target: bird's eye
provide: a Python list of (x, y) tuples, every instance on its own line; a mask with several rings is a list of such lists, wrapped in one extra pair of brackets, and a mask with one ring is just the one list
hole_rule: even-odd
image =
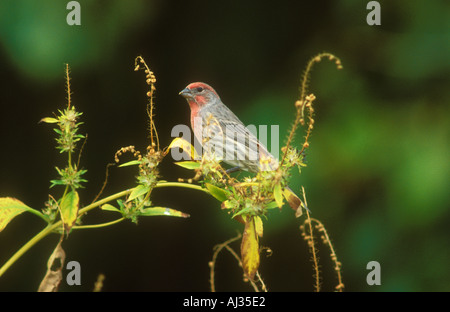
[(201, 87), (197, 87), (196, 90), (198, 92), (202, 92), (204, 89)]

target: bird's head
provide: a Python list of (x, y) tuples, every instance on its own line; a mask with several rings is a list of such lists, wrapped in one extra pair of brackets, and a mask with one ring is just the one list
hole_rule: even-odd
[(195, 82), (190, 84), (178, 94), (182, 95), (186, 99), (191, 107), (191, 109), (195, 108), (197, 109), (209, 104), (215, 103), (219, 99), (220, 99), (218, 95), (214, 89), (210, 86), (204, 83), (200, 82)]

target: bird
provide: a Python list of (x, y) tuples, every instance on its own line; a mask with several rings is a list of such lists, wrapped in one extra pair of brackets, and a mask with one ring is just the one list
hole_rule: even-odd
[[(242, 170), (254, 173), (261, 171), (268, 171), (277, 170), (279, 163), (275, 158), (267, 149), (230, 109), (223, 103), (218, 94), (210, 85), (202, 82), (192, 82), (178, 94), (186, 99), (189, 105), (191, 113), (190, 119), (192, 128), (196, 139), (202, 144), (204, 157), (214, 157), (234, 167), (230, 171)], [(302, 214), (302, 207), (306, 208), (298, 196), (287, 186), (283, 189), (283, 193), (288, 203), (296, 212), (297, 217)]]

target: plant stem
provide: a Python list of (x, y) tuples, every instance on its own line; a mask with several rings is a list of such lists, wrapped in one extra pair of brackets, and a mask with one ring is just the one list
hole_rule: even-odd
[(58, 222), (52, 225), (47, 225), (42, 231), (37, 234), (16, 252), (0, 269), (0, 278), (6, 270), (13, 264), (27, 251), (38, 242), (43, 238), (53, 231), (55, 228), (61, 225), (61, 221)]
[(119, 218), (119, 219), (104, 223), (99, 224), (87, 225), (77, 226), (73, 226), (72, 229), (77, 229), (75, 230), (84, 229), (89, 229), (105, 227), (116, 224), (126, 219), (123, 217)]
[(26, 211), (29, 212), (39, 217), (45, 221), (47, 222), (45, 223), (49, 223), (49, 218), (47, 216), (35, 209), (30, 209)]
[(134, 188), (126, 190), (125, 190), (112, 195), (107, 197), (103, 199), (93, 203), (79, 210), (78, 215), (79, 216), (80, 216), (93, 209), (106, 203), (119, 198), (127, 195), (131, 193), (134, 189)]
[[(53, 232), (57, 228), (62, 226), (62, 222), (61, 220), (55, 223), (47, 225), (42, 231), (37, 234), (17, 251), (0, 269), (0, 277), (8, 270), (10, 266), (16, 262), (21, 256), (37, 243), (49, 234)], [(110, 201), (124, 196), (132, 192), (133, 189), (129, 189), (115, 194), (105, 198), (92, 204), (87, 206), (80, 210), (78, 215), (80, 216), (88, 211), (93, 209), (105, 203)]]
[[(0, 277), (8, 270), (10, 266), (16, 262), (21, 256), (37, 243), (56, 229), (62, 226), (62, 221), (60, 220), (53, 224), (49, 224), (41, 231), (37, 234), (17, 251), (0, 269)], [(79, 217), (91, 210), (104, 204), (111, 201), (130, 194), (135, 188), (125, 190), (112, 195), (91, 204), (79, 210), (78, 217)], [(203, 191), (209, 194), (209, 191), (197, 185), (179, 182), (159, 182), (154, 188), (169, 187), (183, 187)], [(121, 218), (110, 222), (95, 225), (75, 226), (72, 228), (77, 229), (83, 229), (104, 227), (121, 222), (125, 218)], [(48, 222), (44, 215), (37, 211), (30, 211), (33, 213)]]
[(187, 183), (179, 182), (159, 182), (155, 187), (155, 188), (166, 187), (180, 187), (193, 189), (205, 192), (209, 194), (210, 193), (207, 189), (200, 187), (202, 186)]

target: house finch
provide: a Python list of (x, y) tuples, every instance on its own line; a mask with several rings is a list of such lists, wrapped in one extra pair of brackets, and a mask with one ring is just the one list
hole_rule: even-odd
[[(276, 170), (278, 167), (278, 162), (262, 143), (250, 132), (233, 112), (223, 103), (215, 90), (210, 86), (204, 83), (198, 82), (190, 84), (184, 89), (180, 93), (187, 101), (190, 107), (191, 113), (191, 126), (194, 132), (196, 139), (202, 144), (204, 156), (213, 157), (224, 162), (243, 170), (255, 173), (259, 171)], [(297, 217), (302, 214), (301, 207), (305, 207), (298, 196), (287, 186), (283, 192), (289, 204), (296, 212)]]

